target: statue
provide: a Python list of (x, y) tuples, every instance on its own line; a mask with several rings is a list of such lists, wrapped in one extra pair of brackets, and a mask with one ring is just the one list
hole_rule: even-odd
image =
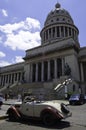
[(67, 75), (71, 75), (71, 69), (68, 64), (69, 63), (66, 63), (64, 69), (64, 74)]

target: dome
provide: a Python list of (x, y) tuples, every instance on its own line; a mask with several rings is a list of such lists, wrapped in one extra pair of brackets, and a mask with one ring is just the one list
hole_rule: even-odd
[(74, 23), (69, 13), (69, 12), (62, 8), (61, 7), (61, 6), (58, 2), (55, 6), (55, 9), (50, 12), (47, 17), (45, 22), (44, 26), (46, 26), (57, 23), (65, 23), (74, 24)]
[(65, 38), (69, 38), (71, 37), (76, 41), (78, 41), (78, 36), (79, 32), (78, 29), (74, 24), (73, 19), (72, 19), (70, 14), (69, 13), (69, 12), (62, 8), (61, 7), (61, 6), (58, 2), (55, 6), (54, 10), (51, 11), (48, 15), (45, 21), (44, 26), (40, 33), (41, 39), (42, 44), (50, 44), (63, 39)]

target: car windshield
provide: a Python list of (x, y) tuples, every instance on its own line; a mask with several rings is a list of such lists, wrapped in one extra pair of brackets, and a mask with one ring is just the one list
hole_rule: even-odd
[(76, 98), (81, 96), (78, 94), (74, 95), (72, 95), (71, 98)]

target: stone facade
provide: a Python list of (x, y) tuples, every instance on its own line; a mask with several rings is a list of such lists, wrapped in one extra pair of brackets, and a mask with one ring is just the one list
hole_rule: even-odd
[[(74, 81), (72, 83), (69, 88), (68, 86), (68, 91), (75, 91), (79, 92), (79, 90), (84, 93), (86, 93), (86, 47), (80, 47), (79, 41), (78, 38), (79, 31), (77, 27), (75, 26), (73, 21), (69, 13), (69, 12), (64, 9), (62, 9), (60, 4), (57, 3), (55, 6), (55, 9), (49, 13), (45, 21), (44, 26), (40, 33), (41, 39), (41, 45), (32, 49), (26, 51), (26, 54), (24, 58), (25, 62), (23, 63), (16, 64), (0, 68), (0, 84), (1, 86), (5, 86), (7, 84), (12, 84), (17, 81), (17, 82), (21, 82), (22, 81), (29, 84), (31, 83), (35, 83), (35, 84), (39, 82), (42, 84), (44, 84), (44, 88), (49, 85), (52, 86), (48, 89), (52, 88), (61, 81), (61, 77), (65, 77), (65, 69), (65, 65), (68, 65), (70, 72), (68, 76)], [(63, 79), (66, 80), (65, 78)], [(49, 84), (51, 83), (52, 85)]]

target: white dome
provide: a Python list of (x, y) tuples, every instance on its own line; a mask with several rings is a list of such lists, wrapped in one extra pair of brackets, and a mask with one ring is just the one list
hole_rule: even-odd
[(74, 24), (74, 23), (69, 13), (69, 12), (62, 8), (61, 7), (61, 6), (58, 2), (55, 6), (55, 9), (50, 12), (47, 17), (45, 22), (44, 26), (46, 26), (57, 23), (65, 23)]

